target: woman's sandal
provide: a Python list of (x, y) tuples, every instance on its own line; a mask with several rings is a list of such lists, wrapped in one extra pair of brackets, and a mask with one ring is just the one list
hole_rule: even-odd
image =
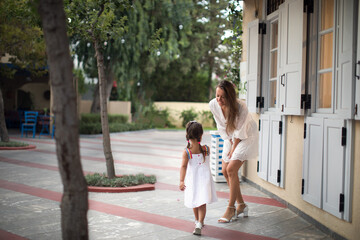
[(244, 217), (248, 217), (248, 213), (249, 209), (247, 205), (244, 203), (240, 203), (239, 206), (245, 205), (245, 206), (242, 211), (237, 211), (236, 209), (236, 214), (238, 218), (239, 216), (239, 215), (243, 213), (243, 217), (246, 218)]
[(228, 223), (237, 219), (236, 208), (233, 206), (228, 206), (228, 208), (234, 209), (234, 213), (229, 219), (222, 217), (219, 219), (218, 220), (219, 223)]

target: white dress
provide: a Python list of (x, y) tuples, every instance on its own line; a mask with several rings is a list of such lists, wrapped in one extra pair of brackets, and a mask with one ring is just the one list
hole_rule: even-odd
[[(224, 116), (220, 106), (216, 100), (216, 97), (209, 102), (209, 106), (217, 125), (217, 128), (221, 137), (224, 141), (224, 145), (222, 154), (222, 158), (225, 162), (229, 162), (230, 160), (250, 160), (254, 158), (258, 155), (258, 145), (259, 137), (257, 125), (251, 116), (246, 105), (243, 101), (239, 100), (239, 114), (236, 119), (235, 125), (236, 129), (231, 133), (228, 134), (226, 131), (226, 126), (227, 122)], [(241, 140), (232, 155), (231, 159), (227, 156), (231, 148), (230, 139), (234, 140), (232, 139), (237, 138)]]
[(203, 162), (203, 154), (202, 153), (198, 154), (190, 154), (191, 157), (188, 162), (185, 179), (184, 201), (184, 205), (189, 208), (195, 208), (200, 206), (204, 204), (208, 204), (217, 201), (215, 186), (211, 175), (210, 168), (210, 161), (209, 156), (205, 156), (205, 162)]

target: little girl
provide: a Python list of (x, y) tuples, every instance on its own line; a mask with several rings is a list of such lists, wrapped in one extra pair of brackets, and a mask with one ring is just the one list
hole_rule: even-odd
[(203, 133), (203, 129), (201, 124), (195, 121), (189, 121), (186, 126), (186, 138), (188, 142), (187, 147), (183, 152), (182, 157), (182, 163), (180, 171), (180, 184), (179, 186), (180, 190), (184, 191), (184, 205), (189, 208), (193, 208), (195, 219), (195, 228), (193, 232), (194, 235), (201, 235), (201, 230), (204, 224), (204, 220), (206, 213), (206, 204), (217, 201), (215, 186), (211, 176), (209, 161), (209, 147), (205, 145), (201, 146), (201, 141)]

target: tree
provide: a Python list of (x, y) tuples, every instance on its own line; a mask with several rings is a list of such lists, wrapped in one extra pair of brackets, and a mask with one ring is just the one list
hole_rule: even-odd
[[(13, 68), (9, 68), (4, 64), (0, 69), (0, 75), (12, 78), (17, 70), (18, 69), (25, 69), (35, 76), (40, 76), (46, 73), (46, 70), (42, 70), (46, 64), (45, 47), (43, 36), (40, 26), (39, 20), (35, 14), (31, 11), (31, 6), (29, 0), (2, 0), (0, 3), (0, 34), (1, 38), (0, 51), (0, 57), (4, 56), (7, 52), (10, 56), (9, 62), (13, 65)], [(5, 122), (2, 92), (3, 79), (0, 79), (0, 133), (1, 141), (8, 142), (9, 140), (8, 134)]]
[(103, 136), (103, 146), (107, 169), (108, 178), (115, 178), (115, 173), (114, 162), (111, 149), (107, 108), (108, 94), (106, 93), (107, 87), (106, 76), (105, 78), (104, 51), (103, 46), (107, 44), (111, 39), (120, 37), (126, 29), (125, 25), (126, 17), (122, 14), (115, 14), (115, 10), (119, 11), (118, 13), (125, 10), (129, 7), (128, 2), (121, 0), (116, 0), (112, 1), (108, 0), (88, 0), (85, 2), (82, 0), (74, 0), (72, 1), (66, 0), (66, 11), (68, 18), (68, 24), (71, 34), (79, 34), (80, 37), (88, 41), (92, 42), (95, 52), (95, 56), (97, 63), (99, 87), (102, 130)]
[(70, 56), (66, 27), (66, 19), (62, 0), (39, 0), (38, 10), (41, 16), (46, 44), (47, 55), (50, 72), (50, 78), (54, 102), (53, 111), (56, 116), (56, 150), (61, 177), (64, 188), (61, 204), (61, 217), (62, 235), (63, 239), (88, 239), (87, 215), (88, 207), (88, 199), (87, 184), (84, 177), (80, 160), (77, 111), (76, 98), (76, 94), (73, 83), (72, 60)]

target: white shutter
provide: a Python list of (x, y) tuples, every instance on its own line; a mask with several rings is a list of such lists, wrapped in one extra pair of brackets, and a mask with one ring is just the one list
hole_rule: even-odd
[[(270, 131), (269, 142), (269, 146), (268, 173), (268, 181), (273, 184), (279, 186), (280, 182), (276, 181), (278, 180), (278, 173), (281, 169), (281, 164), (280, 166), (281, 160), (282, 138), (282, 134), (279, 133), (279, 128), (280, 124), (281, 120), (281, 115), (271, 115), (270, 118), (270, 125), (269, 129)], [(285, 125), (282, 121), (281, 125)], [(282, 132), (284, 132), (283, 129)]]
[(344, 177), (345, 155), (345, 146), (342, 146), (342, 129), (345, 125), (344, 120), (334, 119), (324, 119), (324, 154), (323, 177), (323, 209), (328, 212), (342, 219), (343, 212), (339, 212), (339, 204), (340, 194), (344, 194)]
[(246, 77), (247, 83), (247, 106), (250, 112), (258, 112), (258, 108), (256, 106), (256, 99), (260, 94), (260, 68), (261, 40), (261, 36), (259, 33), (259, 19), (253, 21), (248, 24), (247, 50), (247, 73)]
[(304, 92), (305, 68), (305, 64), (303, 61), (303, 54), (305, 53), (306, 31), (306, 24), (303, 22), (307, 20), (303, 11), (303, 0), (290, 0), (279, 6), (280, 40), (280, 56), (279, 67), (280, 72), (279, 76), (280, 96), (280, 108), (283, 113), (287, 115), (302, 115), (303, 111), (301, 108), (301, 93)]
[(258, 165), (259, 163), (258, 172), (258, 176), (263, 179), (267, 181), (268, 180), (267, 176), (268, 166), (268, 160), (269, 144), (269, 140), (270, 128), (269, 130), (270, 124), (270, 119), (269, 115), (263, 114), (261, 116), (260, 114), (260, 119), (259, 146), (259, 152)]
[(323, 151), (323, 118), (307, 117), (305, 120), (306, 126), (306, 130), (305, 132), (306, 136), (304, 140), (303, 170), (303, 179), (304, 183), (303, 190), (303, 199), (308, 202), (320, 208), (321, 208), (321, 201), (322, 179), (322, 173)]
[(355, 115), (355, 119), (360, 120), (360, 3), (359, 5), (358, 10), (358, 20), (357, 39), (357, 46), (356, 69), (356, 75), (359, 76), (359, 78), (356, 78), (355, 82), (356, 86), (355, 99), (355, 106), (357, 110), (356, 114)]
[(335, 113), (336, 113), (349, 119), (352, 118), (353, 109), (353, 105), (354, 89), (355, 85), (354, 78), (355, 64), (353, 64), (355, 60), (354, 49), (355, 51), (355, 40), (354, 25), (355, 23), (354, 18), (355, 16), (354, 11), (356, 11), (354, 2), (354, 0), (340, 0), (338, 3), (338, 9), (337, 20), (338, 24), (337, 53), (338, 58), (336, 66), (335, 97)]

